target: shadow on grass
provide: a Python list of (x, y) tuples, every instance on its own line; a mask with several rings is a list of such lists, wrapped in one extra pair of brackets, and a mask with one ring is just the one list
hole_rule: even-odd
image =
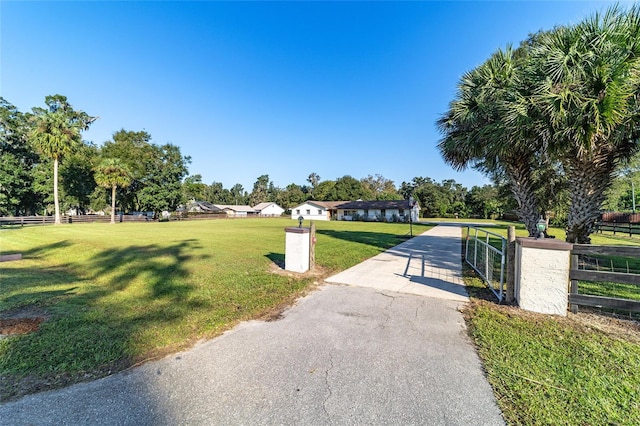
[[(57, 250), (71, 246), (71, 242), (64, 240), (53, 243), (35, 247), (29, 250), (18, 252), (21, 253), (24, 259), (34, 259), (41, 258), (45, 254), (53, 250)], [(5, 254), (11, 254), (9, 253), (2, 253)]]
[(279, 267), (283, 269), (284, 269), (285, 265), (285, 254), (279, 253), (268, 253), (268, 254), (264, 256), (268, 258), (268, 259)]
[(316, 230), (318, 234), (326, 235), (330, 237), (363, 244), (382, 249), (387, 249), (406, 241), (409, 237), (409, 235), (401, 235), (385, 233), (362, 231), (349, 231), (327, 230)]
[[(0, 340), (0, 401), (36, 391), (57, 387), (82, 380), (97, 378), (132, 365), (141, 353), (146, 355), (163, 346), (162, 325), (180, 320), (203, 305), (196, 297), (190, 297), (194, 289), (186, 278), (191, 272), (184, 267), (198, 247), (193, 239), (169, 245), (154, 245), (119, 247), (101, 252), (85, 261), (71, 260), (53, 267), (47, 264), (46, 254), (54, 250), (63, 250), (73, 245), (66, 241), (36, 248), (23, 253), (26, 258), (43, 258), (41, 267), (15, 265), (2, 271), (2, 285), (0, 289), (0, 314), (36, 308), (45, 310), (49, 318), (36, 333), (10, 337)], [(157, 329), (160, 337), (148, 332)], [(24, 381), (32, 384), (25, 387)]]

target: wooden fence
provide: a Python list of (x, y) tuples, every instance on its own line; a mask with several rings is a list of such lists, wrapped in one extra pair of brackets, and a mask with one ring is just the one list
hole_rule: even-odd
[[(55, 224), (55, 216), (21, 216), (19, 217), (0, 217), (0, 226), (6, 226), (11, 225), (18, 226)], [(110, 215), (72, 215), (70, 216), (64, 215), (60, 217), (62, 223), (86, 223), (99, 222), (106, 223), (110, 222)], [(117, 215), (114, 219), (118, 222), (144, 222), (153, 220), (145, 216), (137, 215)]]
[[(270, 215), (231, 215), (224, 213), (190, 213), (183, 215), (172, 215), (167, 218), (162, 218), (158, 220), (173, 221), (207, 220), (216, 219), (235, 219), (258, 218), (273, 218), (282, 216)], [(41, 225), (54, 224), (55, 220), (54, 216), (22, 216), (18, 217), (0, 217), (0, 226), (12, 226)], [(75, 215), (69, 216), (65, 215), (61, 217), (61, 222), (69, 224), (76, 223), (86, 223), (97, 222), (106, 223), (110, 222), (110, 215)], [(115, 222), (151, 222), (156, 220), (144, 215), (116, 215)]]
[(628, 272), (628, 262), (627, 266), (627, 272), (616, 272), (611, 260), (611, 271), (579, 269), (579, 256), (611, 256), (631, 258), (640, 258), (640, 247), (626, 246), (597, 246), (578, 244), (574, 244), (571, 255), (570, 288), (569, 301), (572, 312), (576, 313), (579, 306), (586, 306), (634, 312), (640, 312), (640, 300), (583, 294), (579, 294), (579, 281), (600, 283), (604, 286), (608, 283), (615, 283), (626, 284), (637, 287), (640, 297), (640, 274)]
[(632, 223), (639, 224), (640, 222), (640, 213), (618, 212), (602, 212), (600, 220), (604, 222)]
[(611, 232), (615, 235), (618, 234), (622, 234), (630, 236), (636, 235), (640, 235), (640, 223), (624, 222), (611, 221), (613, 222), (598, 221), (600, 222), (596, 222), (596, 232), (600, 233), (607, 232)]

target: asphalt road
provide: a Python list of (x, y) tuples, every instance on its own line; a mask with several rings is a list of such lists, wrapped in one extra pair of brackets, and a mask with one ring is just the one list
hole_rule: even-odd
[[(192, 349), (107, 378), (62, 389), (28, 396), (13, 402), (0, 404), (0, 423), (10, 425), (180, 425), (280, 424), (293, 425), (367, 424), (482, 425), (504, 424), (474, 348), (469, 339), (459, 309), (463, 301), (458, 293), (452, 298), (438, 298), (368, 287), (328, 284), (298, 301), (280, 320), (271, 322), (246, 322), (216, 339), (201, 343)], [(396, 253), (389, 262), (397, 262), (394, 274), (415, 270), (406, 266), (412, 250), (421, 250), (414, 239), (395, 248)], [(430, 280), (406, 273), (404, 277), (414, 284), (428, 287)], [(443, 239), (432, 234), (436, 238), (418, 239), (427, 246)], [(381, 262), (370, 259), (373, 274)]]

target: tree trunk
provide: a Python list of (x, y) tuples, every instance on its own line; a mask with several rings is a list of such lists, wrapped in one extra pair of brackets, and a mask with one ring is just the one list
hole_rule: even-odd
[(60, 210), (59, 206), (58, 185), (58, 159), (54, 158), (54, 200), (55, 224), (61, 224)]
[(506, 172), (510, 182), (510, 187), (519, 207), (517, 211), (519, 219), (523, 222), (530, 236), (535, 236), (537, 231), (536, 224), (540, 215), (540, 211), (537, 199), (534, 192), (534, 183), (532, 178), (528, 159), (523, 158), (514, 159), (507, 164)]
[(115, 224), (115, 201), (116, 189), (116, 185), (113, 185), (112, 188), (112, 195), (111, 193), (112, 198), (112, 202), (111, 219), (110, 223), (113, 224)]
[(594, 231), (594, 226), (600, 215), (602, 204), (605, 198), (605, 192), (610, 186), (612, 180), (611, 176), (615, 168), (615, 162), (609, 153), (602, 150), (591, 159), (581, 159), (576, 156), (566, 167), (569, 177), (571, 197), (566, 234), (566, 241), (571, 243), (590, 244), (590, 234)]

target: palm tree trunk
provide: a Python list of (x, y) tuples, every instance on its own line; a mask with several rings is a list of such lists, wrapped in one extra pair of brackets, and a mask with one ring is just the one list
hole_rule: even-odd
[(110, 223), (112, 224), (115, 224), (115, 203), (116, 189), (116, 185), (113, 185), (112, 188), (112, 195), (111, 193), (112, 201), (111, 219)]
[(534, 190), (534, 183), (532, 178), (528, 159), (523, 159), (508, 162), (506, 168), (506, 172), (510, 182), (510, 188), (518, 204), (518, 208), (517, 213), (519, 218), (524, 224), (530, 236), (535, 236), (537, 232), (536, 224), (538, 220), (540, 213), (538, 202)]
[(59, 206), (58, 185), (58, 159), (54, 157), (54, 200), (55, 224), (61, 224), (60, 210)]
[(595, 223), (599, 218), (606, 191), (611, 185), (611, 176), (615, 168), (615, 163), (607, 153), (601, 152), (592, 159), (588, 160), (575, 158), (566, 168), (569, 176), (571, 197), (566, 234), (566, 241), (571, 243), (590, 244), (590, 235), (594, 229)]

